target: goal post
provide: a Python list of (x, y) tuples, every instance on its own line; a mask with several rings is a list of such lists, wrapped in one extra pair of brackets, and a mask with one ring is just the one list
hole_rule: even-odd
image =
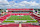
[(40, 9), (38, 9), (38, 14), (40, 14)]

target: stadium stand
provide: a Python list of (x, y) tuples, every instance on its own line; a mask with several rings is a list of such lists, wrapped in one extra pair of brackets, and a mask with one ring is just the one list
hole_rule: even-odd
[(40, 27), (40, 26), (36, 25), (26, 24), (22, 24), (22, 27)]
[(2, 27), (19, 27), (19, 24), (8, 24), (6, 25), (2, 25)]
[(0, 22), (3, 22), (6, 18), (7, 20), (7, 17), (11, 16), (8, 14), (6, 15), (5, 15), (0, 18)]
[[(29, 13), (12, 13), (12, 12), (6, 12), (7, 13), (7, 15), (5, 15), (0, 18), (1, 21), (0, 22), (3, 22), (6, 19), (12, 15), (29, 15), (31, 16), (38, 21), (40, 23), (40, 17), (36, 16), (35, 14), (33, 14), (33, 12), (29, 12)], [(0, 27), (19, 27), (19, 24), (6, 24), (6, 25), (1, 25)], [(22, 27), (40, 27), (40, 25), (32, 25), (32, 24), (21, 24)], [(30, 10), (33, 11), (33, 9), (7, 9), (8, 11), (10, 11), (10, 10), (20, 10), (21, 11), (21, 10), (26, 10), (28, 11)], [(32, 13), (32, 14), (31, 13)]]
[(40, 17), (33, 14), (30, 15), (34, 18), (40, 23)]

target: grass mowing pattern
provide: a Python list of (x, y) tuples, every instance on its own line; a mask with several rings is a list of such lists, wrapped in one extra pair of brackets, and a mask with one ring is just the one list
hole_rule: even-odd
[[(26, 16), (27, 15), (21, 16), (17, 16), (13, 15), (15, 16), (11, 15), (12, 16), (8, 19), (6, 20), (32, 20), (30, 17), (30, 15)], [(21, 17), (23, 18), (18, 18)]]
[[(19, 16), (11, 15), (12, 16), (7, 19), (8, 20), (33, 20), (35, 19), (31, 19), (30, 16), (30, 15)], [(26, 21), (28, 22), (24, 22), (27, 23), (35, 23), (39, 21)], [(12, 23), (15, 21), (2, 21), (7, 23), (9, 22)], [(21, 17), (23, 18), (18, 18)]]

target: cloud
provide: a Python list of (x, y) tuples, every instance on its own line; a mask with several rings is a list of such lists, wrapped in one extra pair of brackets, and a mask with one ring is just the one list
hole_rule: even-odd
[(0, 5), (2, 5), (9, 4), (7, 0), (0, 0)]
[(29, 8), (27, 7), (32, 8), (37, 7), (35, 8), (39, 7), (39, 3), (37, 3), (34, 1), (35, 2), (29, 1), (31, 2), (23, 1), (22, 2), (14, 4), (14, 7), (25, 8)]
[(31, 0), (30, 2), (24, 1), (17, 3), (13, 1), (8, 2), (7, 0), (0, 0), (0, 8), (39, 8), (40, 6), (38, 2), (37, 4), (34, 0), (33, 3)]
[(9, 6), (9, 2), (6, 0), (0, 0), (0, 8), (7, 8)]
[(31, 0), (30, 5), (33, 6), (38, 6), (39, 4), (34, 1), (33, 3)]
[(31, 2), (23, 1), (19, 4), (26, 5), (36, 6), (40, 5), (34, 1), (35, 2), (29, 1)]
[(16, 3), (14, 1), (10, 1), (9, 4), (12, 5)]

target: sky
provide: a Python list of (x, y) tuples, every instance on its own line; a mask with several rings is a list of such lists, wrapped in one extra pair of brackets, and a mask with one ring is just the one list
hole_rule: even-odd
[(17, 3), (22, 1), (26, 1), (30, 2), (31, 1), (36, 1), (38, 4), (40, 0), (7, 0), (10, 1), (15, 1)]
[(0, 9), (4, 9), (11, 8), (40, 8), (40, 0), (0, 0)]

